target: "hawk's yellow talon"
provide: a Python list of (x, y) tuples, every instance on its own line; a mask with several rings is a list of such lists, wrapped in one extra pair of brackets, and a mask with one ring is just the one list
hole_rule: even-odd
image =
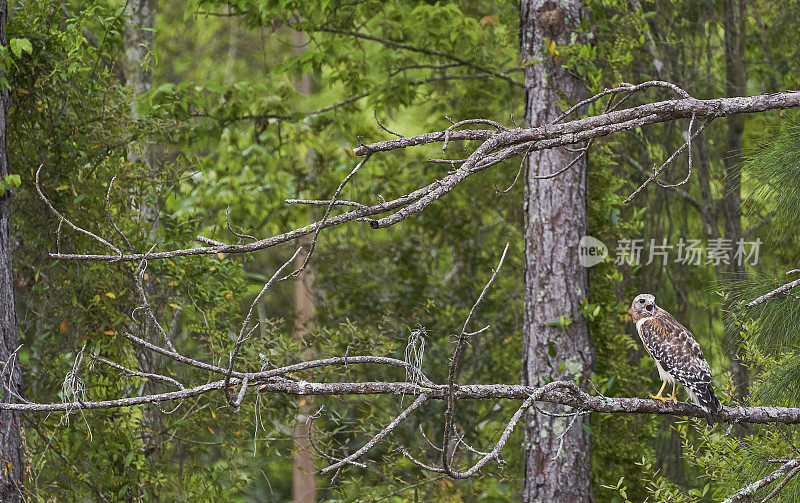
[(649, 395), (649, 398), (661, 401), (665, 403), (672, 398), (667, 398), (662, 395), (664, 389), (666, 385), (666, 381), (663, 381), (660, 389), (657, 395)]
[(657, 395), (649, 395), (650, 398), (661, 401), (664, 403), (670, 402), (670, 400), (673, 404), (677, 404), (676, 389), (676, 385), (674, 382), (671, 396), (667, 397), (663, 397), (663, 391), (666, 385), (666, 381), (662, 382), (662, 386)]
[(674, 403), (673, 404), (677, 405), (676, 388), (676, 383), (673, 383), (673, 387), (671, 396), (667, 397), (664, 402), (668, 401), (672, 401)]

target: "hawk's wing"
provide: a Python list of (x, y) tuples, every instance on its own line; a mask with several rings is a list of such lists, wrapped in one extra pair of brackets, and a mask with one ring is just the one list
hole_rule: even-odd
[(648, 352), (661, 366), (681, 384), (686, 385), (702, 383), (706, 384), (711, 383), (712, 379), (710, 368), (703, 355), (701, 348), (690, 332), (666, 311), (661, 310), (656, 316), (643, 320), (639, 329), (639, 334)]

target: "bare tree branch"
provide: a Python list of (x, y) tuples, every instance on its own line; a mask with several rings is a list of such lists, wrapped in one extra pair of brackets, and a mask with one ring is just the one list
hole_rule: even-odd
[[(800, 107), (800, 91), (785, 91), (787, 92), (740, 97), (701, 100), (689, 98), (656, 102), (554, 125), (548, 125), (527, 129), (513, 129), (496, 135), (489, 131), (474, 132), (476, 137), (464, 139), (486, 139), (496, 136), (501, 136), (500, 142), (507, 144), (519, 142), (558, 138), (585, 131), (591, 131), (612, 125), (611, 129), (599, 130), (595, 132), (598, 137), (629, 129), (633, 127), (614, 127), (635, 119), (645, 119), (644, 124), (651, 124), (683, 118), (689, 118), (694, 114), (699, 118), (717, 118), (732, 115)], [(354, 148), (356, 155), (364, 155), (368, 152), (386, 151), (443, 141), (443, 133), (439, 132), (382, 141)], [(577, 143), (565, 137), (564, 144)]]
[[(782, 476), (794, 471), (800, 464), (800, 458), (796, 458), (787, 462), (780, 467), (763, 478), (748, 485), (741, 489), (721, 503), (735, 503), (750, 500), (753, 494), (760, 489), (770, 484)], [(768, 499), (774, 495), (769, 495)], [(787, 479), (789, 478), (787, 474)]]
[(232, 375), (235, 361), (242, 344), (256, 328), (258, 324), (255, 325), (252, 330), (248, 330), (248, 326), (253, 313), (261, 299), (270, 287), (277, 279), (282, 272), (294, 261), (298, 254), (303, 250), (300, 246), (294, 253), (273, 275), (267, 282), (253, 301), (243, 322), (234, 347), (229, 356), (229, 364), (225, 380), (226, 381), (225, 390), (226, 397), (230, 405), (234, 405), (230, 393), (230, 379)]
[[(686, 200), (690, 204), (695, 207), (702, 217), (705, 223), (710, 221), (707, 209), (696, 199), (684, 190), (678, 187), (664, 187), (670, 189), (671, 192)], [(629, 164), (635, 168), (638, 173), (642, 175), (645, 179), (650, 176), (646, 169), (635, 159), (626, 153), (621, 154)]]
[(98, 361), (103, 363), (126, 374), (126, 375), (140, 377), (146, 379), (152, 379), (164, 381), (180, 389), (185, 389), (185, 387), (178, 381), (170, 377), (164, 375), (153, 373), (142, 372), (130, 369), (114, 362), (95, 355), (91, 355), (92, 360)]
[(320, 231), (327, 220), (334, 205), (338, 197), (346, 185), (368, 161), (371, 154), (368, 154), (358, 163), (342, 181), (335, 191), (325, 212), (321, 220), (315, 224), (315, 230), (309, 248), (308, 252), (305, 257), (301, 266), (290, 274), (291, 277), (298, 277), (307, 266), (312, 255), (315, 250)]
[[(710, 124), (713, 118), (709, 118), (693, 133), (691, 133), (691, 125), (689, 135), (686, 142), (681, 145), (659, 168), (654, 170), (652, 174), (635, 190), (622, 202), (627, 203), (648, 186), (652, 181), (656, 181), (661, 186), (667, 188), (675, 188), (688, 182), (692, 169), (692, 164), (691, 143), (694, 137), (699, 136), (704, 129)], [(684, 181), (675, 184), (662, 184), (658, 181), (658, 177), (685, 149), (689, 149), (689, 173)], [(694, 114), (691, 121), (693, 124), (694, 118)]]
[(106, 240), (89, 231), (88, 231), (77, 226), (58, 212), (44, 195), (41, 189), (40, 182), (40, 173), (44, 165), (40, 165), (37, 170), (35, 176), (35, 186), (40, 198), (50, 210), (55, 215), (59, 221), (59, 230), (62, 223), (66, 224), (74, 230), (84, 234), (92, 238), (121, 255), (123, 254), (118, 248)]
[(796, 279), (781, 286), (755, 299), (749, 303), (744, 307), (751, 308), (763, 303), (775, 296), (789, 291), (790, 290), (795, 287), (800, 286), (800, 279)]
[(496, 278), (498, 273), (504, 262), (509, 246), (507, 242), (496, 268), (494, 269), (490, 278), (487, 282), (467, 316), (463, 326), (457, 337), (456, 346), (450, 361), (448, 372), (448, 384), (447, 405), (445, 413), (441, 454), (441, 461), (444, 471), (450, 476), (454, 476), (449, 463), (448, 454), (449, 437), (452, 426), (455, 404), (455, 400), (454, 395), (456, 388), (455, 382), (457, 377), (459, 360), (462, 349), (468, 335), (467, 329), (478, 307)]
[(324, 474), (334, 470), (339, 470), (346, 464), (358, 459), (380, 442), (393, 430), (408, 417), (411, 413), (422, 405), (429, 397), (425, 394), (420, 394), (413, 403), (397, 416), (385, 427), (362, 447), (352, 454), (337, 462), (322, 469), (321, 472)]
[[(699, 100), (692, 98), (656, 102), (566, 122), (527, 129), (469, 130), (450, 130), (382, 141), (357, 147), (354, 151), (359, 156), (439, 142), (469, 140), (477, 140), (483, 142), (454, 172), (419, 189), (388, 202), (362, 207), (331, 217), (325, 221), (303, 227), (278, 235), (241, 245), (223, 244), (147, 254), (148, 259), (173, 258), (179, 256), (225, 253), (245, 253), (268, 248), (329, 227), (356, 220), (368, 221), (373, 228), (388, 227), (418, 213), (431, 203), (449, 193), (468, 176), (526, 152), (580, 143), (611, 134), (661, 122), (693, 117), (711, 119), (731, 115), (789, 108), (800, 106), (800, 92), (783, 92), (756, 96)], [(50, 257), (67, 260), (141, 260), (146, 254), (108, 255), (54, 253)], [(374, 220), (366, 217), (393, 211), (389, 216)]]
[(800, 470), (800, 466), (797, 466), (791, 470), (776, 487), (771, 491), (769, 495), (763, 499), (761, 503), (765, 503), (777, 495), (791, 480)]
[[(629, 398), (613, 398), (591, 395), (581, 390), (573, 382), (556, 381), (569, 390), (574, 386), (577, 391), (566, 392), (549, 388), (536, 401), (558, 404), (599, 413), (668, 414), (679, 416), (705, 418), (704, 411), (694, 404), (683, 402), (665, 404), (651, 399)], [(427, 386), (404, 382), (315, 382), (283, 380), (265, 382), (259, 388), (259, 392), (307, 396), (358, 395), (417, 395), (424, 393), (431, 399), (445, 399), (449, 388), (444, 385)], [(150, 395), (121, 398), (115, 400), (44, 403), (0, 403), (0, 409), (27, 411), (67, 411), (117, 408), (182, 399), (201, 395), (222, 389), (225, 381), (221, 379), (216, 381), (183, 390)], [(725, 407), (713, 417), (719, 422), (800, 424), (800, 408), (756, 406), (752, 407)], [(454, 395), (457, 400), (514, 399), (526, 399), (540, 388), (518, 385), (496, 384), (480, 385), (474, 384), (457, 386)], [(267, 380), (269, 371), (246, 374), (251, 382)], [(240, 385), (241, 379), (233, 376), (230, 385)], [(356, 357), (347, 357), (347, 365), (353, 364)], [(280, 374), (290, 367), (282, 367)], [(338, 364), (343, 364), (343, 358), (339, 358)], [(317, 361), (317, 366), (324, 366)]]

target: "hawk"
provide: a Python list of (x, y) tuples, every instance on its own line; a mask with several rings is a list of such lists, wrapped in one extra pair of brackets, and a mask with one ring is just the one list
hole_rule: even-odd
[[(650, 294), (640, 294), (633, 301), (630, 312), (631, 318), (648, 353), (655, 362), (662, 381), (662, 385), (657, 395), (650, 395), (651, 398), (665, 402), (670, 401), (677, 403), (675, 391), (676, 383), (682, 384), (686, 389), (689, 396), (704, 410), (706, 419), (709, 425), (714, 424), (713, 415), (722, 408), (713, 389), (711, 371), (699, 345), (690, 332), (669, 313), (655, 304), (655, 297)], [(672, 395), (664, 398), (662, 394), (668, 381), (673, 384)]]

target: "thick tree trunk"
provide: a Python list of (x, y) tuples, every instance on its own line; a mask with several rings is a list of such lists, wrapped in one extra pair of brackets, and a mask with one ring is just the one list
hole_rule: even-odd
[[(295, 449), (293, 460), (293, 502), (298, 503), (316, 503), (317, 499), (316, 494), (317, 482), (312, 450), (306, 424), (309, 417), (313, 412), (313, 397), (304, 397), (299, 404), (296, 425), (293, 434)], [(314, 312), (313, 283), (313, 272), (309, 265), (295, 281), (295, 336), (302, 340), (311, 331)], [(302, 53), (307, 42), (305, 33), (292, 30), (293, 54), (298, 55)], [(311, 74), (304, 74), (295, 84), (296, 91), (301, 94), (308, 95), (312, 92)], [(313, 359), (314, 352), (312, 348), (306, 348), (302, 356), (303, 361)], [(305, 251), (296, 257), (295, 268), (301, 267), (306, 257)], [(313, 151), (309, 150), (306, 157), (308, 165), (312, 165)], [(306, 236), (298, 242), (309, 245), (311, 236)]]
[[(11, 192), (6, 192), (0, 198), (0, 364), (3, 368), (0, 378), (2, 385), (2, 402), (15, 402), (21, 391), (21, 376), (16, 354), (18, 343), (15, 309), (12, 263), (11, 222)], [(21, 502), (22, 480), (22, 446), (20, 428), (19, 413), (8, 410), (0, 411), (0, 502)], [(0, 88), (0, 180), (9, 174), (7, 143), (7, 120), (10, 103), (9, 90)], [(8, 19), (8, 3), (0, 0), (0, 44), (7, 46), (6, 28)]]
[[(726, 118), (727, 123), (726, 140), (726, 153), (724, 157), (725, 175), (725, 194), (722, 203), (725, 220), (725, 237), (730, 240), (735, 250), (738, 240), (742, 238), (741, 217), (741, 191), (740, 187), (742, 155), (742, 141), (745, 115), (735, 115)], [(746, 0), (725, 0), (724, 5), (726, 80), (726, 97), (746, 96), (746, 71), (745, 54), (746, 30), (745, 26)], [(744, 398), (748, 393), (748, 371), (737, 355), (740, 344), (739, 329), (726, 318), (725, 327), (724, 348), (729, 359), (732, 374), (738, 398)], [(735, 276), (742, 273), (744, 266), (732, 258), (728, 273)]]
[[(557, 179), (539, 180), (534, 176), (553, 173), (568, 164), (575, 155), (561, 148), (534, 153), (529, 157), (525, 175), (525, 292), (523, 384), (539, 386), (551, 379), (589, 378), (593, 362), (593, 351), (586, 324), (580, 313), (581, 301), (587, 296), (587, 271), (579, 263), (578, 242), (586, 230), (586, 164), (584, 158)], [(578, 0), (549, 1), (523, 0), (521, 7), (521, 50), (523, 59), (528, 65), (525, 72), (525, 113), (527, 127), (543, 126), (561, 114), (557, 102), (564, 98), (572, 102), (586, 96), (586, 88), (560, 65), (547, 45), (549, 41), (567, 45), (578, 29), (582, 7)], [(585, 502), (593, 500), (590, 483), (591, 439), (583, 427), (588, 416), (580, 416), (571, 424), (570, 417), (551, 417), (531, 408), (526, 419), (526, 475), (523, 501), (528, 502)], [(563, 315), (574, 320), (562, 329), (546, 323)], [(561, 407), (539, 406), (547, 412), (565, 412)]]

